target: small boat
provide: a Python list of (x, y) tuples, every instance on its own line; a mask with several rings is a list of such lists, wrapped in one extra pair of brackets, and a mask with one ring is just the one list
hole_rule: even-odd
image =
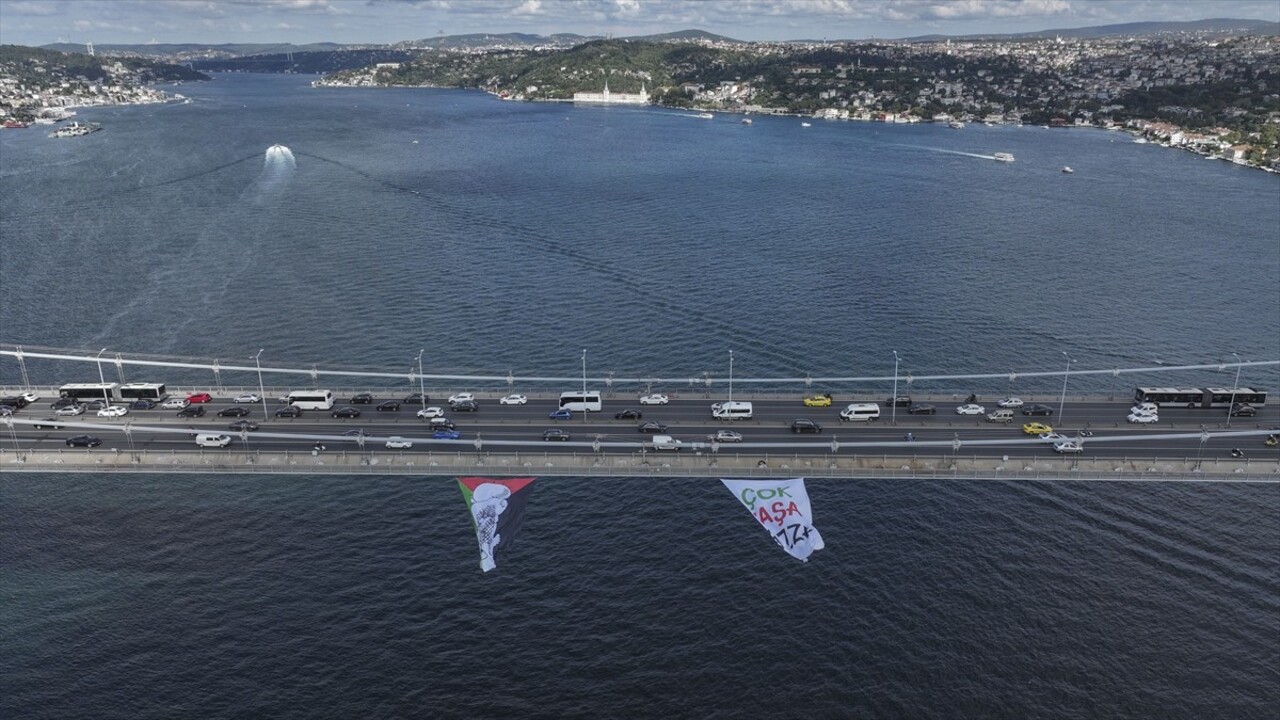
[(1009, 163), (1014, 162), (1015, 158), (1012, 154), (1005, 152), (998, 152), (994, 154), (993, 158), (997, 161)]
[(1137, 137), (1132, 141), (1136, 144), (1147, 144), (1148, 142), (1146, 138), (1142, 137)]
[(3, 128), (8, 129), (20, 129), (27, 128), (29, 124), (14, 120), (8, 120), (3, 123)]
[(959, 121), (953, 120), (948, 123), (948, 127), (952, 129), (962, 129), (965, 127), (964, 123)]
[(811, 127), (811, 123), (807, 122), (802, 122), (801, 125), (803, 127)]
[(1075, 171), (1069, 166), (1063, 166), (1061, 170), (1062, 173), (1067, 174), (1071, 174)]
[(697, 117), (703, 119), (713, 119), (714, 115), (708, 112), (698, 113)]
[(748, 118), (743, 118), (741, 122), (744, 125), (750, 125), (753, 123), (752, 119)]

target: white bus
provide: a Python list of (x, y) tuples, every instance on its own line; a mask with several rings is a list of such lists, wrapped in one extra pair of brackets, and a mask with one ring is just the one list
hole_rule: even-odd
[(330, 390), (312, 389), (291, 392), (287, 397), (290, 404), (304, 410), (328, 410), (332, 408), (334, 403), (333, 395)]
[(561, 393), (559, 400), (559, 408), (568, 410), (572, 412), (599, 412), (603, 408), (599, 391), (570, 391)]
[(143, 399), (155, 401), (161, 401), (167, 397), (166, 386), (161, 383), (127, 383), (119, 386), (119, 395), (122, 400), (134, 400)]
[(108, 401), (114, 400), (116, 391), (119, 386), (118, 383), (74, 383), (61, 386), (59, 390), (60, 398), (72, 398), (80, 400), (106, 399)]

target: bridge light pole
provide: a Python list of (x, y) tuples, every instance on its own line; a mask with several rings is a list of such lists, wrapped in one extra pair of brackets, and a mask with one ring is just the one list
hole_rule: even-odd
[(730, 349), (729, 354), (729, 364), (728, 387), (728, 402), (732, 404), (733, 378), (733, 373), (734, 351)]
[(102, 369), (100, 359), (101, 354), (106, 351), (105, 347), (100, 350), (95, 358), (100, 378), (100, 385), (103, 393), (104, 407), (109, 407), (110, 403), (105, 385), (105, 380)]
[(582, 395), (584, 418), (584, 424), (588, 419), (587, 399), (586, 396), (587, 392), (586, 379), (586, 349), (582, 349)]
[(1071, 363), (1073, 362), (1069, 355), (1064, 350), (1062, 353), (1067, 360), (1066, 370), (1064, 372), (1064, 380), (1062, 392), (1060, 400), (1059, 415), (1058, 421), (1061, 425), (1064, 410), (1065, 400), (1065, 396)]
[(264, 349), (260, 349), (254, 356), (255, 364), (256, 365), (260, 391), (259, 395), (262, 405), (264, 413), (264, 421), (268, 420), (268, 412), (259, 358)]
[(893, 353), (895, 359), (894, 376), (894, 384), (891, 402), (891, 424), (896, 425), (897, 390), (898, 385), (898, 373), (900, 357), (895, 349)]
[(423, 376), (422, 356), (425, 350), (423, 347), (417, 355), (418, 373), (420, 388), (420, 392), (419, 392), (422, 410), (425, 410), (426, 404), (426, 400)]
[(1226, 426), (1229, 430), (1232, 414), (1235, 409), (1235, 401), (1236, 393), (1239, 387), (1239, 381), (1241, 366), (1239, 362), (1239, 357), (1237, 353), (1231, 352), (1232, 356), (1236, 359), (1237, 366), (1237, 370), (1232, 390), (1231, 399), (1229, 406)]

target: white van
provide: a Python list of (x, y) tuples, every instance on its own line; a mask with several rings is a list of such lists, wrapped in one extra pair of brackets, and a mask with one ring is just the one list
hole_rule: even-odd
[(669, 435), (654, 435), (652, 439), (652, 445), (655, 450), (672, 450), (676, 451), (680, 450), (683, 444), (681, 440), (676, 439)]
[(1013, 421), (1015, 416), (1013, 410), (1009, 409), (998, 409), (986, 415), (986, 419), (988, 422), (999, 423), (1008, 423)]
[(751, 402), (732, 401), (728, 402), (715, 403), (711, 407), (713, 418), (724, 420), (751, 419), (753, 416), (753, 406)]
[(880, 408), (878, 404), (874, 403), (851, 403), (838, 414), (841, 421), (872, 421), (877, 420), (880, 416)]
[(229, 435), (213, 433), (201, 433), (196, 435), (195, 440), (198, 447), (225, 447), (231, 443), (232, 439)]

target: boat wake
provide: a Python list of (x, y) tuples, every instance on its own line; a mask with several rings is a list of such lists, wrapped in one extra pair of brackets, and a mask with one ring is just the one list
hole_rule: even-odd
[(260, 186), (269, 189), (275, 187), (290, 180), (296, 170), (296, 160), (290, 149), (284, 145), (276, 144), (268, 148), (265, 154), (262, 174), (258, 180)]

